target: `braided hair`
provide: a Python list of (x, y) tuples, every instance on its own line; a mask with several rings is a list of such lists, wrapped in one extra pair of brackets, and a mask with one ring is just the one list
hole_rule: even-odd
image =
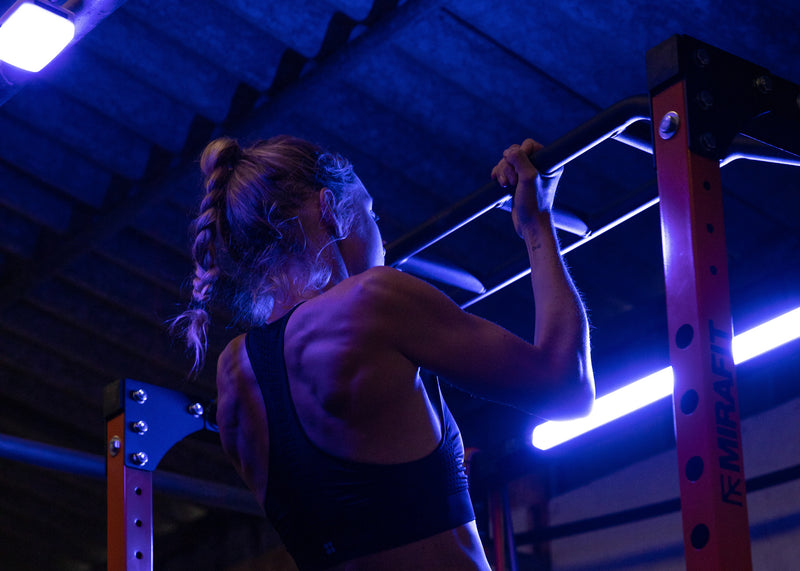
[[(194, 264), (191, 299), (188, 309), (171, 321), (170, 332), (185, 337), (188, 350), (194, 354), (193, 376), (202, 369), (205, 358), (209, 321), (208, 304), (218, 298), (232, 310), (237, 321), (248, 327), (264, 324), (270, 316), (275, 303), (305, 292), (323, 289), (330, 279), (332, 271), (316, 249), (309, 247), (300, 219), (305, 203), (326, 187), (332, 191), (336, 200), (333, 214), (337, 228), (331, 242), (347, 236), (355, 215), (355, 197), (349, 186), (356, 180), (351, 163), (338, 154), (327, 152), (313, 143), (281, 134), (243, 149), (236, 140), (225, 137), (210, 142), (201, 155), (200, 165), (204, 178), (204, 192), (197, 216), (189, 226), (192, 241), (191, 253)], [(289, 266), (303, 270), (289, 272)]]

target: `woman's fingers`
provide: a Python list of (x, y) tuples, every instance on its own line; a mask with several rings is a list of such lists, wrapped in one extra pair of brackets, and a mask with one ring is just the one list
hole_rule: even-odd
[(499, 184), (504, 187), (515, 186), (519, 181), (519, 177), (520, 173), (524, 173), (526, 178), (535, 178), (537, 172), (529, 158), (544, 146), (539, 143), (529, 138), (523, 141), (522, 144), (514, 144), (508, 147), (503, 153), (503, 157), (492, 170), (492, 178), (498, 181)]

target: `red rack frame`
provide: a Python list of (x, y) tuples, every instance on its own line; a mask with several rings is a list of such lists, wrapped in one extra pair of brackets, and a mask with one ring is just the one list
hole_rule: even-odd
[(124, 411), (107, 421), (107, 437), (108, 447), (106, 464), (107, 468), (107, 567), (109, 571), (148, 571), (153, 569), (153, 535), (152, 472), (127, 466), (125, 462), (126, 416)]
[(671, 362), (675, 381), (673, 396), (686, 564), (688, 570), (743, 570), (752, 568), (738, 402), (731, 346), (732, 330), (722, 196), (719, 161), (694, 154), (689, 150), (685, 83), (680, 81), (653, 97), (653, 116), (678, 123), (677, 131), (665, 139), (657, 135), (654, 143), (659, 188)]

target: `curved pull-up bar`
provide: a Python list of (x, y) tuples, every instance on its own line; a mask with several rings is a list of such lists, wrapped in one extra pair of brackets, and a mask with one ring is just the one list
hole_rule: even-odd
[(646, 94), (640, 94), (623, 100), (607, 108), (593, 118), (574, 129), (539, 151), (533, 159), (534, 164), (541, 173), (546, 176), (557, 171), (573, 160), (604, 141), (622, 133), (631, 125), (639, 121), (650, 120), (651, 116), (650, 107), (650, 97)]
[[(554, 173), (576, 158), (608, 139), (612, 139), (650, 154), (654, 153), (652, 139), (653, 130), (650, 114), (650, 95), (643, 94), (630, 97), (615, 104), (539, 151), (532, 160), (543, 176)], [(387, 246), (386, 264), (393, 266), (408, 264), (411, 258), (492, 209), (506, 205), (510, 198), (509, 190), (492, 181), (393, 242)], [(744, 134), (739, 134), (731, 142), (726, 156), (718, 163), (722, 167), (740, 159), (800, 167), (800, 156), (765, 143)], [(581, 225), (568, 213), (554, 209), (553, 216), (556, 227), (582, 237), (561, 251), (565, 254), (585, 244), (658, 203), (657, 196), (598, 229), (584, 232), (574, 230)], [(468, 307), (496, 293), (530, 274), (529, 268), (486, 290), (466, 288), (479, 294), (463, 304), (462, 308)]]
[[(538, 170), (546, 176), (557, 171), (569, 162), (605, 140), (622, 132), (632, 123), (650, 119), (650, 104), (648, 95), (644, 94), (628, 98), (613, 105), (596, 116), (539, 151), (533, 159)], [(509, 197), (509, 191), (494, 181), (469, 195), (446, 210), (436, 215), (420, 226), (388, 245), (386, 260), (387, 265), (397, 266), (483, 214), (505, 202)]]

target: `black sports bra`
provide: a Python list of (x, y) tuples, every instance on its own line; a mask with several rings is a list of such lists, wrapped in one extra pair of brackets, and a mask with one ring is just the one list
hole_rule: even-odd
[(265, 506), (266, 513), (301, 571), (321, 570), (358, 557), (401, 546), (460, 526), (474, 520), (464, 463), (464, 451), (460, 432), (442, 397), (437, 380), (433, 399), (442, 421), (442, 440), (434, 451), (423, 459), (401, 464), (373, 464), (353, 461), (326, 453), (311, 442), (301, 425), (290, 394), (283, 352), (285, 328), (292, 311), (272, 324), (251, 330), (246, 337), (247, 352), (266, 405), (269, 428), (269, 472)]

